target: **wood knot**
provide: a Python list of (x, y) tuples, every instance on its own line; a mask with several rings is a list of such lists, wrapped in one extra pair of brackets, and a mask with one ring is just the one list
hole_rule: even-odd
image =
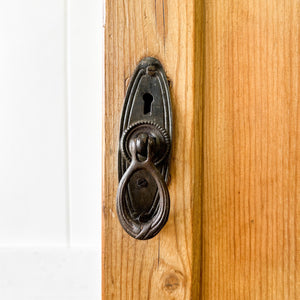
[(180, 271), (172, 270), (163, 276), (163, 281), (162, 279), (163, 286), (163, 290), (169, 294), (171, 294), (176, 292), (182, 288), (184, 280), (184, 276), (183, 275)]
[(153, 262), (153, 269), (152, 267), (153, 272), (151, 275), (151, 295), (147, 298), (152, 299), (170, 299), (168, 300), (186, 299), (186, 292), (187, 276), (180, 270), (180, 266), (177, 266), (166, 263), (162, 257), (158, 261), (156, 258)]

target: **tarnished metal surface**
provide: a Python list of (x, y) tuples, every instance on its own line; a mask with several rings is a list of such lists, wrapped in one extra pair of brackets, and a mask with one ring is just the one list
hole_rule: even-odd
[(168, 168), (172, 136), (172, 117), (169, 87), (165, 73), (159, 60), (148, 56), (139, 63), (133, 75), (125, 97), (120, 126), (120, 138), (118, 163), (119, 169), (119, 184), (117, 198), (117, 211), (120, 222), (127, 233), (138, 239), (148, 239), (153, 237), (160, 231), (167, 221), (170, 207), (169, 195), (166, 184), (168, 176)]

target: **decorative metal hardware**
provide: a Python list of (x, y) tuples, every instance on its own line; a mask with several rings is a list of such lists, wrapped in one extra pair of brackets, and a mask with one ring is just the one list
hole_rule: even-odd
[(146, 57), (137, 66), (130, 83), (125, 97), (120, 126), (120, 136), (118, 160), (119, 182), (116, 204), (119, 221), (126, 232), (134, 238), (144, 240), (152, 238), (159, 233), (168, 220), (170, 205), (169, 193), (167, 187), (170, 151), (172, 138), (172, 116), (169, 84), (162, 66), (158, 60), (152, 57)]

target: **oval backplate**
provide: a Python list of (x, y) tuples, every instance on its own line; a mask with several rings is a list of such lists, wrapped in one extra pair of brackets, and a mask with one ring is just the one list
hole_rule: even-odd
[[(169, 87), (169, 83), (161, 63), (156, 58), (150, 57), (146, 57), (140, 61), (132, 77), (125, 96), (120, 125), (120, 141), (124, 132), (134, 124), (142, 122), (149, 123), (154, 123), (168, 133), (170, 145), (172, 140), (172, 115), (170, 94)], [(141, 170), (133, 175), (128, 185), (126, 196), (127, 205), (133, 218), (140, 221), (150, 219), (157, 207), (158, 197), (157, 188), (153, 179), (146, 174)], [(130, 164), (130, 159), (127, 154), (121, 152), (121, 147), (119, 147), (118, 162), (119, 181)], [(168, 178), (168, 168), (170, 153), (156, 166), (167, 183)], [(145, 181), (141, 180), (143, 177)]]

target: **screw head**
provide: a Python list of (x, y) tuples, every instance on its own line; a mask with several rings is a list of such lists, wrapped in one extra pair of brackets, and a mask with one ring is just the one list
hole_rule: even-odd
[(154, 76), (156, 72), (156, 67), (153, 65), (149, 66), (146, 68), (146, 70), (147, 74), (151, 76)]
[(137, 187), (139, 188), (143, 188), (148, 186), (148, 183), (146, 179), (144, 178), (138, 178), (137, 183)]

